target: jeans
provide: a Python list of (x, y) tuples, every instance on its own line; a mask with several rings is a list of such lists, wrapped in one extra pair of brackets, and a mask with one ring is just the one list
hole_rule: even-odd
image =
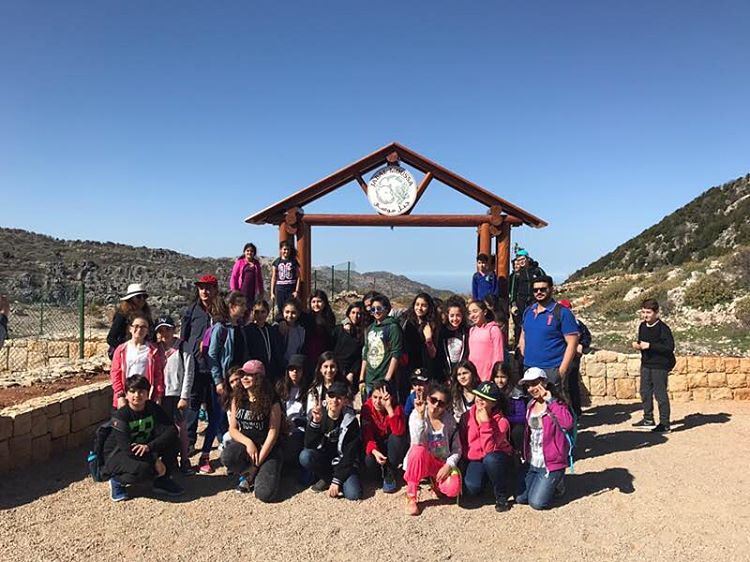
[(548, 508), (553, 498), (557, 486), (563, 480), (565, 469), (547, 472), (546, 468), (540, 468), (527, 465), (523, 466), (519, 483), (519, 493), (516, 498), (516, 503), (521, 504), (529, 504), (533, 509), (542, 510)]
[(484, 486), (485, 480), (485, 476), (488, 476), (493, 488), (494, 495), (496, 500), (503, 500), (507, 499), (506, 477), (506, 470), (510, 457), (504, 453), (500, 452), (494, 452), (486, 455), (483, 459), (474, 461), (469, 461), (465, 470), (463, 482), (467, 494), (474, 496), (480, 494)]
[[(406, 435), (399, 436), (390, 434), (384, 443), (378, 443), (378, 450), (387, 455), (387, 466), (395, 470), (402, 463), (408, 447), (408, 439)], [(372, 454), (365, 455), (365, 468), (366, 474), (369, 478), (376, 479), (380, 478), (381, 474), (381, 465), (377, 462)]]
[[(254, 478), (254, 490), (256, 498), (265, 503), (275, 501), (280, 485), (283, 462), (280, 447), (275, 446), (271, 451), (265, 461), (260, 465)], [(247, 453), (246, 446), (236, 441), (230, 441), (222, 451), (221, 460), (228, 471), (241, 474), (253, 466)]]
[[(330, 479), (332, 474), (331, 459), (322, 451), (315, 449), (304, 448), (299, 455), (299, 461), (301, 466), (315, 475), (318, 479)], [(358, 500), (362, 498), (362, 488), (359, 476), (355, 469), (344, 481), (341, 487), (345, 498), (349, 500)]]
[(214, 440), (217, 439), (221, 440), (223, 436), (228, 430), (228, 422), (226, 414), (221, 406), (219, 396), (212, 382), (208, 390), (208, 400), (206, 404), (208, 417), (208, 425), (205, 431), (201, 454), (206, 455), (210, 453)]
[(664, 370), (641, 367), (640, 391), (643, 407), (643, 415), (645, 420), (653, 420), (653, 399), (655, 395), (659, 410), (659, 422), (668, 427), (670, 423), (670, 406), (669, 397), (667, 392), (668, 382), (668, 371)]
[(207, 409), (211, 409), (209, 388), (213, 383), (211, 376), (209, 372), (196, 371), (193, 385), (191, 389), (189, 406), (185, 413), (185, 419), (187, 426), (188, 441), (191, 446), (195, 445), (197, 438), (198, 415), (202, 404), (206, 404)]

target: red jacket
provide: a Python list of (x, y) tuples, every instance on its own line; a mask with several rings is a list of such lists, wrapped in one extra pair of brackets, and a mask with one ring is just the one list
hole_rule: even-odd
[[(382, 443), (392, 434), (399, 436), (405, 435), (406, 431), (406, 419), (402, 406), (398, 405), (394, 408), (394, 412), (392, 416), (388, 416), (386, 412), (381, 413), (373, 406), (372, 399), (368, 399), (363, 405), (361, 410), (362, 430), (362, 436), (365, 447), (366, 456), (370, 454), (376, 449), (380, 450), (378, 446), (378, 442)], [(385, 450), (379, 452), (386, 454)]]
[[(163, 351), (157, 346), (149, 342), (145, 342), (149, 349), (148, 356), (147, 369), (145, 375), (152, 387), (151, 392), (150, 399), (156, 402), (160, 401), (164, 394), (165, 387), (164, 380), (164, 370), (166, 359)], [(128, 376), (126, 369), (126, 362), (127, 346), (129, 342), (125, 342), (117, 347), (113, 355), (110, 376), (113, 389), (113, 407), (117, 409), (117, 403), (118, 395), (125, 393), (125, 382)]]
[(481, 460), (488, 454), (498, 451), (507, 454), (513, 454), (513, 449), (509, 439), (510, 424), (501, 411), (496, 411), (486, 423), (478, 424), (476, 420), (476, 405), (472, 405), (470, 409), (464, 413), (461, 419), (459, 430), (462, 448), (465, 457), (471, 461)]

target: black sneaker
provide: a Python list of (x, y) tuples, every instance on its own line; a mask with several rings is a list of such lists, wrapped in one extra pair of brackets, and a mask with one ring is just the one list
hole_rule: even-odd
[(654, 421), (652, 420), (643, 419), (638, 422), (632, 424), (632, 427), (641, 428), (654, 428), (656, 425)]
[(153, 493), (162, 494), (172, 497), (180, 496), (184, 493), (184, 489), (168, 477), (165, 475), (154, 480), (153, 487)]
[(507, 512), (511, 508), (510, 504), (506, 498), (501, 498), (496, 500), (495, 507), (495, 511), (500, 513)]
[(660, 423), (651, 429), (652, 432), (659, 433), (670, 433), (671, 429), (670, 430), (670, 426)]
[(330, 485), (325, 479), (321, 479), (311, 486), (311, 489), (315, 492), (323, 492), (329, 489)]
[(240, 476), (239, 483), (235, 490), (239, 493), (245, 494), (249, 493), (253, 490), (253, 486), (247, 478), (243, 476)]

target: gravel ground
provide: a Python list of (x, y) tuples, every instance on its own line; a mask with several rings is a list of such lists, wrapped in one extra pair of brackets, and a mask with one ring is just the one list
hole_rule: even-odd
[(230, 560), (234, 559), (339, 560), (477, 560), (509, 555), (514, 559), (571, 560), (750, 560), (750, 480), (744, 465), (750, 458), (750, 403), (673, 404), (674, 431), (666, 437), (633, 430), (629, 424), (639, 416), (637, 404), (601, 405), (584, 414), (576, 473), (566, 476), (567, 495), (556, 509), (540, 513), (521, 505), (504, 514), (497, 514), (489, 503), (466, 508), (430, 500), (420, 518), (404, 516), (404, 491), (389, 497), (370, 485), (362, 502), (329, 499), (285, 481), (285, 500), (276, 504), (262, 504), (253, 497), (232, 492), (233, 482), (219, 471), (213, 476), (193, 476), (183, 479), (188, 491), (180, 501), (160, 501), (147, 495), (117, 504), (109, 501), (107, 484), (94, 484), (83, 472), (83, 452), (70, 454), (54, 463), (4, 477), (0, 486), (0, 560)]

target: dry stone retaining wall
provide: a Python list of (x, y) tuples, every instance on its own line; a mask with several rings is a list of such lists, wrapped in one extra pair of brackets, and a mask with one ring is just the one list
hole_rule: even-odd
[[(750, 358), (698, 356), (677, 357), (676, 365), (669, 375), (668, 386), (670, 398), (675, 401), (740, 400), (750, 400)], [(638, 399), (640, 390), (640, 354), (625, 354), (608, 351), (598, 351), (583, 357), (581, 362), (582, 392), (586, 393), (592, 402), (603, 401)]]
[[(52, 367), (66, 364), (71, 361), (79, 359), (79, 339), (35, 339), (8, 339), (0, 350), (0, 373), (26, 372), (43, 367)], [(84, 341), (84, 358), (101, 357), (107, 357), (108, 345), (103, 339), (92, 339)]]

